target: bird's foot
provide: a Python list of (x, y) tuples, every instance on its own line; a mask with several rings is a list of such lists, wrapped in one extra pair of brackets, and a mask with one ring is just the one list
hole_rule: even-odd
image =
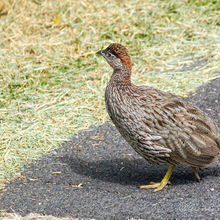
[(148, 185), (143, 185), (139, 187), (142, 189), (155, 188), (154, 192), (156, 192), (162, 190), (167, 184), (171, 184), (170, 181), (160, 181), (162, 182), (157, 183), (159, 182), (150, 182), (150, 184)]
[(164, 177), (161, 182), (158, 183), (152, 182), (151, 181), (149, 185), (143, 185), (139, 187), (142, 189), (155, 188), (154, 192), (160, 191), (161, 190), (168, 184), (170, 184), (169, 180), (172, 173), (175, 167), (175, 165), (170, 165)]

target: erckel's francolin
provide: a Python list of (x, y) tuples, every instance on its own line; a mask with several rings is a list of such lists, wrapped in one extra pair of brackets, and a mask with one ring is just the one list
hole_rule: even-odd
[(141, 186), (141, 188), (155, 188), (155, 191), (161, 190), (169, 183), (169, 179), (174, 169), (177, 164), (185, 164), (191, 166), (195, 175), (198, 180), (200, 179), (196, 169), (208, 165), (216, 158), (220, 151), (220, 130), (210, 117), (182, 97), (147, 86), (137, 86), (131, 83), (131, 63), (130, 56), (126, 48), (120, 44), (114, 43), (109, 45), (106, 49), (98, 51), (97, 54), (102, 55), (114, 70), (105, 92), (105, 100), (108, 113), (111, 119), (120, 133), (136, 152), (149, 162), (153, 164), (167, 164), (169, 167), (166, 174), (160, 183), (156, 183), (152, 182), (148, 185)]

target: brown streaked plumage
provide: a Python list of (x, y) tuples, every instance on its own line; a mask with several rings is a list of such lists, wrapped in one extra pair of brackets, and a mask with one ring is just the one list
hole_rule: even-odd
[(132, 146), (135, 151), (152, 164), (168, 164), (170, 166), (163, 180), (159, 183), (152, 183), (140, 188), (156, 188), (155, 191), (161, 190), (168, 182), (174, 168), (179, 164), (183, 164), (191, 166), (197, 179), (200, 179), (196, 169), (210, 164), (217, 156), (220, 152), (220, 130), (214, 122), (203, 112), (182, 97), (178, 96), (147, 86), (136, 86), (132, 84), (130, 79), (131, 75), (131, 60), (127, 50), (123, 45), (114, 43), (108, 46), (105, 50), (102, 50), (97, 53), (103, 56), (114, 70), (111, 78), (106, 89), (105, 96), (106, 106), (110, 117), (118, 130), (128, 143)]

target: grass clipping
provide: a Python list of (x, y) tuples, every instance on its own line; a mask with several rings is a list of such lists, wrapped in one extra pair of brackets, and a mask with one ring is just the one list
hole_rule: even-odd
[[(0, 4), (0, 82), (1, 88), (0, 99), (0, 180), (2, 184), (25, 163), (54, 148), (67, 139), (80, 129), (86, 128), (90, 125), (105, 122), (108, 118), (104, 105), (104, 90), (112, 71), (102, 58), (94, 56), (96, 52), (112, 42), (121, 42), (129, 49), (132, 57), (133, 69), (132, 81), (137, 84), (146, 84), (181, 95), (185, 95), (204, 82), (215, 77), (217, 72), (220, 68), (220, 1), (204, 0), (187, 0), (177, 1), (149, 0), (145, 1), (135, 0), (128, 1), (106, 0), (95, 1), (21, 0), (3, 0)], [(205, 60), (204, 64), (197, 68), (186, 68), (194, 65), (194, 61)], [(185, 68), (185, 72), (180, 70)]]
[(68, 217), (60, 218), (49, 215), (41, 215), (33, 213), (32, 213), (28, 215), (23, 217), (20, 215), (15, 213), (11, 213), (1, 212), (0, 215), (1, 220), (79, 220), (78, 218), (74, 218)]

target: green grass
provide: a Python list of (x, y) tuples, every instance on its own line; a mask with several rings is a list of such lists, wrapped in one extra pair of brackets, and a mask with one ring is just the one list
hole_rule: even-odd
[[(128, 1), (110, 0), (89, 1), (27, 0), (2, 0), (0, 4), (0, 145), (0, 179), (1, 183), (7, 180), (21, 168), (23, 164), (57, 147), (79, 130), (109, 120), (104, 105), (104, 90), (112, 71), (103, 59), (95, 55), (96, 52), (114, 42), (120, 42), (128, 48), (132, 56), (133, 68), (132, 80), (137, 84), (146, 84), (184, 96), (201, 84), (215, 77), (215, 71), (220, 69), (220, 2), (215, 0), (185, 0), (181, 1), (163, 0), (132, 0)], [(189, 65), (193, 62), (189, 57), (196, 59), (200, 57), (205, 57), (208, 61), (202, 69), (181, 73), (172, 74), (172, 70), (178, 70), (185, 65)]]

